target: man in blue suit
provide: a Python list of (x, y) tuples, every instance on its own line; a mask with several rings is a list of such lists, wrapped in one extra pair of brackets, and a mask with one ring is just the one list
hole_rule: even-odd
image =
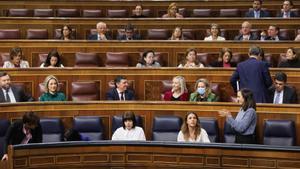
[(107, 101), (108, 100), (115, 100), (122, 101), (131, 100), (135, 100), (134, 92), (132, 90), (128, 89), (128, 81), (125, 77), (121, 76), (117, 76), (114, 81), (115, 87), (109, 90), (106, 94)]
[(270, 17), (270, 16), (269, 12), (261, 9), (262, 4), (262, 0), (253, 0), (253, 9), (249, 11), (245, 14), (245, 17), (259, 18), (266, 17)]
[[(238, 64), (237, 67), (230, 80), (230, 82), (235, 92), (239, 89), (246, 88), (250, 89), (253, 92), (255, 100), (258, 103), (267, 103), (269, 100), (268, 92), (268, 88), (272, 85), (272, 81), (267, 64), (259, 60), (260, 53), (261, 51), (260, 47), (256, 46), (252, 46), (249, 50), (249, 59)], [(239, 86), (237, 86), (237, 81), (239, 82)]]
[(298, 17), (296, 12), (292, 11), (291, 11), (293, 7), (293, 2), (290, 0), (284, 0), (281, 12), (276, 16), (278, 17), (285, 18)]

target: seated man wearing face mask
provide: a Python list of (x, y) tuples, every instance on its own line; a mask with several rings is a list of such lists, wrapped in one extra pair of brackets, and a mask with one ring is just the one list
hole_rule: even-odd
[(217, 102), (219, 100), (218, 96), (215, 95), (211, 90), (210, 85), (207, 79), (198, 79), (195, 84), (195, 92), (192, 93), (191, 92), (189, 101), (193, 101), (208, 102)]

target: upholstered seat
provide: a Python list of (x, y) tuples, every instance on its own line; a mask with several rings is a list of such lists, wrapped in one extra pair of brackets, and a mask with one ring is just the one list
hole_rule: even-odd
[(11, 17), (32, 17), (33, 13), (31, 9), (9, 9), (8, 12), (8, 16)]
[(4, 141), (7, 129), (9, 128), (10, 124), (10, 122), (6, 119), (0, 119), (0, 157), (4, 156), (3, 155), (3, 151), (4, 147), (3, 148), (4, 144)]
[(54, 15), (54, 10), (52, 9), (34, 9), (34, 13), (33, 16), (36, 17), (53, 17)]
[(129, 65), (129, 58), (128, 53), (120, 52), (108, 52), (106, 53), (106, 57), (105, 66), (108, 67), (128, 67)]
[[(118, 128), (123, 126), (122, 121), (123, 121), (122, 119), (122, 115), (115, 115), (117, 116), (113, 116), (112, 119), (112, 134), (114, 133), (117, 128), (118, 130)], [(137, 115), (135, 115), (136, 121), (136, 126), (143, 127), (143, 124), (141, 116)]]
[(3, 67), (3, 65), (5, 61), (9, 61), (10, 59), (10, 54), (8, 53), (0, 53), (0, 67)]
[(73, 119), (73, 126), (74, 130), (78, 131), (82, 137), (86, 138), (87, 140), (92, 141), (103, 140), (104, 138), (104, 132), (103, 123), (101, 118), (97, 116), (78, 116)]
[(102, 10), (97, 10), (87, 9), (89, 10), (86, 9), (82, 11), (82, 17), (87, 17), (91, 18), (92, 17), (99, 17), (104, 16), (102, 14)]
[(220, 13), (219, 16), (222, 17), (241, 17), (240, 10), (238, 9), (220, 9)]
[[(59, 39), (62, 35), (62, 29), (55, 29), (54, 32), (54, 39)], [(75, 39), (76, 39), (76, 29), (73, 28), (71, 33), (71, 37)]]
[(97, 53), (90, 53), (76, 52), (75, 55), (75, 65), (73, 66), (78, 67), (99, 67), (100, 65), (99, 57), (98, 57)]
[(48, 30), (46, 29), (28, 29), (27, 32), (27, 39), (48, 39)]
[[(149, 9), (143, 9), (142, 14), (142, 15), (146, 17), (150, 17), (152, 14), (151, 10)], [(132, 9), (132, 16), (135, 12), (134, 9), (133, 11)]]
[(0, 39), (20, 39), (20, 30), (18, 29), (0, 29)]
[(205, 129), (209, 137), (211, 143), (212, 142), (219, 142), (219, 129), (217, 120), (214, 118), (199, 118), (200, 124), (203, 129)]
[(169, 30), (165, 29), (148, 29), (147, 32), (147, 39), (150, 40), (168, 40), (170, 36), (170, 34)]
[(191, 16), (194, 17), (211, 17), (211, 9), (193, 9), (192, 14)]
[(114, 9), (108, 9), (107, 12), (107, 17), (112, 18), (124, 18), (128, 17), (128, 11), (125, 9), (116, 10)]
[(196, 31), (193, 29), (182, 29), (182, 31), (183, 35), (186, 40), (195, 40), (196, 38)]
[[(38, 96), (41, 96), (43, 93), (47, 91), (44, 85), (44, 83), (39, 83), (38, 87), (38, 91), (36, 92), (38, 92)], [(58, 91), (63, 92), (66, 96), (66, 87), (64, 83), (60, 82), (58, 84)], [(68, 100), (67, 97), (66, 99)]]
[(296, 142), (296, 134), (295, 125), (294, 121), (290, 120), (266, 120), (264, 124), (264, 132), (263, 143), (266, 145), (270, 145), (289, 146), (294, 146)]
[(80, 15), (80, 11), (77, 9), (57, 9), (57, 17), (79, 17)]
[(181, 128), (182, 120), (180, 117), (174, 116), (157, 116), (153, 118), (152, 139), (152, 140), (157, 141), (177, 141), (177, 137), (179, 132)]
[(100, 100), (99, 93), (99, 86), (97, 86), (97, 83), (93, 81), (86, 81), (84, 82), (72, 82), (71, 87), (72, 85), (72, 93), (71, 97), (73, 101), (87, 101), (96, 100)]
[(52, 142), (58, 142), (63, 141), (64, 129), (62, 122), (60, 118), (42, 118), (41, 117), (40, 122), (42, 128), (43, 134), (43, 143)]

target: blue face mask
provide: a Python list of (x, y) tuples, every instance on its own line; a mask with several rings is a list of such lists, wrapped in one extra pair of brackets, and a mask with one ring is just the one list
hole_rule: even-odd
[(199, 87), (197, 90), (197, 91), (200, 95), (204, 95), (206, 90), (206, 88)]

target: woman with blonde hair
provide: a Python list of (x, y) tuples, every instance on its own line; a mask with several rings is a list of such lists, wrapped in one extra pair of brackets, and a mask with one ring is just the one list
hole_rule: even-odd
[(177, 4), (178, 3), (174, 3), (174, 2), (170, 4), (168, 8), (167, 14), (165, 14), (161, 17), (164, 18), (183, 18), (183, 16), (176, 11), (178, 11)]
[(65, 94), (59, 91), (59, 87), (58, 84), (59, 84), (58, 80), (55, 76), (51, 75), (50, 75), (46, 77), (44, 81), (45, 92), (40, 96), (39, 101), (66, 101), (66, 99)]
[(166, 92), (165, 92), (164, 96), (164, 100), (167, 101), (187, 101), (188, 99), (188, 94), (186, 86), (185, 78), (182, 76), (177, 76), (173, 78), (172, 83), (172, 89)]
[(210, 36), (206, 37), (205, 37), (204, 41), (216, 41), (214, 40), (219, 41), (223, 41), (226, 39), (223, 37), (219, 36), (220, 30), (220, 28), (218, 24), (213, 23), (212, 25), (211, 23), (210, 32)]
[(206, 143), (210, 143), (210, 141), (207, 132), (202, 128), (201, 128), (197, 114), (193, 112), (188, 112), (186, 115), (180, 131), (178, 134), (177, 139), (178, 142), (191, 142)]
[(190, 94), (190, 101), (194, 101), (194, 102), (198, 101), (203, 102), (214, 102), (218, 101), (218, 97), (213, 93), (212, 93), (209, 82), (207, 79), (201, 78), (203, 79), (198, 79), (195, 84), (195, 92)]

